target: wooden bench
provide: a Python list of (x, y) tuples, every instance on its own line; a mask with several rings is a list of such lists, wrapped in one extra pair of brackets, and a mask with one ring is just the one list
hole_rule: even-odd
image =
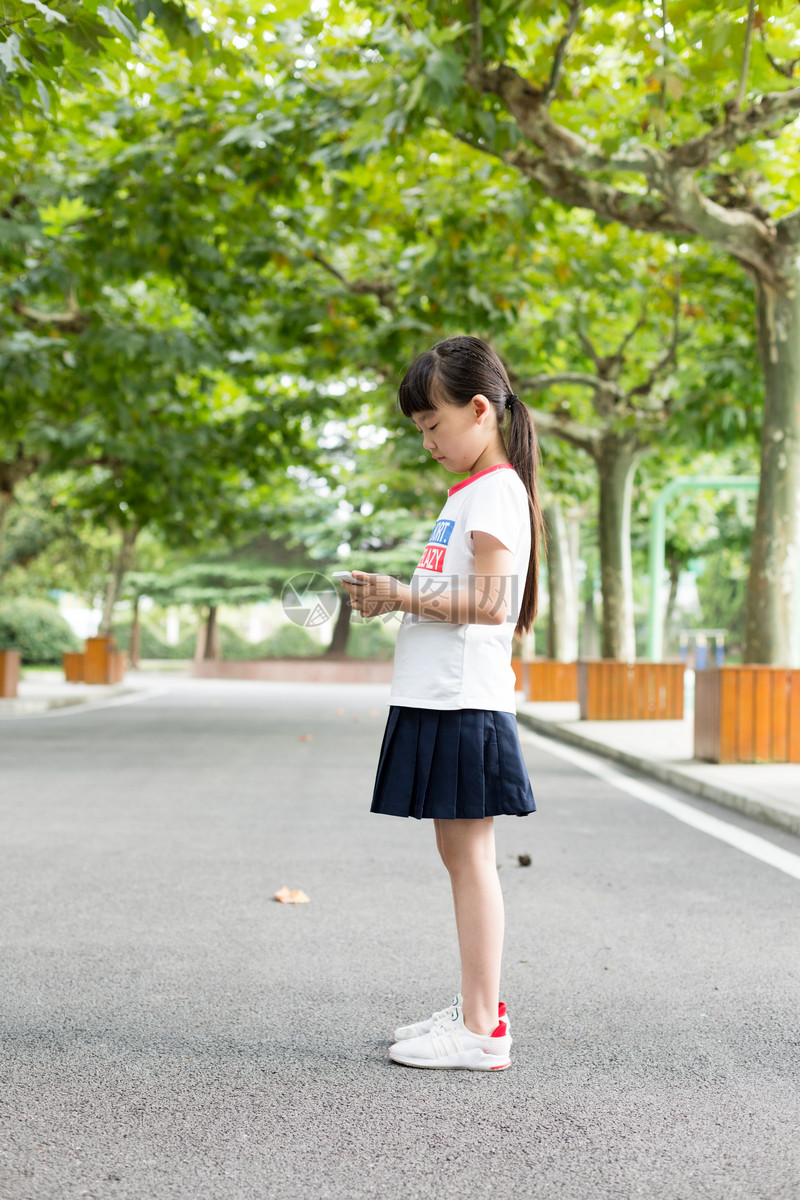
[(124, 652), (117, 650), (113, 637), (95, 637), (86, 639), (84, 652), (71, 652), (63, 654), (63, 665), (67, 682), (84, 682), (88, 684), (110, 684), (122, 682), (126, 665), (126, 656)]
[(84, 652), (64, 652), (62, 656), (62, 663), (65, 676), (65, 681), (72, 683), (83, 682), (84, 678)]
[(580, 660), (577, 665), (580, 714), (581, 720), (682, 720), (684, 708), (684, 665), (680, 662), (648, 662), (622, 663), (610, 660)]
[(526, 699), (535, 702), (574, 702), (578, 700), (578, 662), (563, 662), (547, 659), (535, 659), (525, 664), (524, 689)]
[(754, 664), (707, 669), (697, 672), (695, 686), (694, 752), (697, 758), (717, 763), (800, 762), (800, 670)]

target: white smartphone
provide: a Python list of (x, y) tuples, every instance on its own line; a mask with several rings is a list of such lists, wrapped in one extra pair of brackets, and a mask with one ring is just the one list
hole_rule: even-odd
[(354, 577), (350, 571), (339, 571), (331, 573), (333, 578), (350, 584), (361, 585), (365, 583), (365, 581)]

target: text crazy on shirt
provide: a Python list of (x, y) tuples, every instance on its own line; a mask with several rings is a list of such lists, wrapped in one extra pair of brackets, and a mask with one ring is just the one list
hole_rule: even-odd
[(455, 524), (454, 520), (439, 519), (434, 527), (427, 545), (417, 566), (421, 569), (441, 573), (443, 568), (445, 553)]

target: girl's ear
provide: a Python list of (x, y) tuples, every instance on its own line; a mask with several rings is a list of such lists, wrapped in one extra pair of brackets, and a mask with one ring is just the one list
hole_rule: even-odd
[(491, 408), (491, 404), (485, 395), (479, 393), (472, 397), (472, 404), (474, 408), (476, 419), (478, 424), (482, 424)]

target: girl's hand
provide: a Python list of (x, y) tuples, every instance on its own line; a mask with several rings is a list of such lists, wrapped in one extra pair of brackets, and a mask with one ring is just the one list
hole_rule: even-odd
[(404, 598), (408, 591), (408, 586), (391, 576), (371, 574), (361, 571), (352, 571), (353, 576), (365, 582), (357, 584), (351, 584), (345, 581), (340, 581), (347, 590), (350, 597), (351, 606), (367, 618), (382, 615), (400, 609)]

